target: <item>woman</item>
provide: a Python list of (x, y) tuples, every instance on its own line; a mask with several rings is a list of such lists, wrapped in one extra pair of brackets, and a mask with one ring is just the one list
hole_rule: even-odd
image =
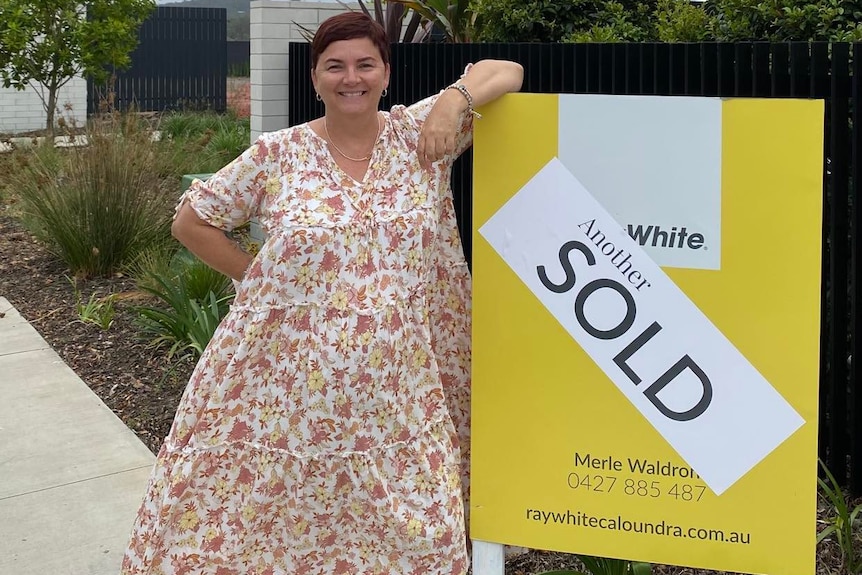
[[(505, 61), (482, 61), (469, 68), (458, 84), (412, 106), (377, 111), (390, 76), (388, 45), (383, 28), (361, 13), (345, 13), (323, 22), (313, 41), (313, 83), (326, 115), (309, 123), (261, 136), (249, 150), (206, 182), (196, 181), (179, 204), (173, 234), (203, 261), (240, 282), (234, 304), (198, 363), (157, 461), (122, 568), (125, 574), (463, 574), (467, 560), (460, 452), (469, 446), (469, 279), (456, 227), (448, 180), (452, 162), (471, 142), (473, 108), (521, 87), (522, 67)], [(242, 251), (223, 234), (253, 217), (260, 221), (268, 238), (255, 258)]]

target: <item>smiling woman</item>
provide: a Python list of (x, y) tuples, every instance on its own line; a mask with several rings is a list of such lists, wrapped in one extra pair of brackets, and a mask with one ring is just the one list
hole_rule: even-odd
[[(313, 41), (313, 83), (327, 113), (312, 122), (261, 136), (249, 150), (205, 182), (196, 180), (180, 202), (173, 234), (201, 259), (239, 282), (235, 302), (196, 367), (157, 461), (123, 565), (124, 573), (290, 574), (311, 573), (462, 575), (468, 566), (465, 503), (469, 490), (470, 280), (457, 229), (449, 182), (452, 163), (472, 142), (473, 108), (521, 87), (522, 67), (506, 61), (477, 61), (452, 87), (412, 105), (379, 112), (379, 102), (390, 78), (388, 43), (382, 27), (361, 13), (345, 13), (323, 22)], [(224, 234), (254, 217), (260, 222), (268, 238), (254, 259), (230, 242)]]

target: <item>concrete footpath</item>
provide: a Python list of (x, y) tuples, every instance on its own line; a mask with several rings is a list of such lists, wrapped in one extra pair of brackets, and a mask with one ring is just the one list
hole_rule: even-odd
[(154, 457), (146, 447), (64, 363), (32, 326), (27, 323), (5, 298), (0, 297), (0, 575), (117, 575), (135, 514), (143, 496)]

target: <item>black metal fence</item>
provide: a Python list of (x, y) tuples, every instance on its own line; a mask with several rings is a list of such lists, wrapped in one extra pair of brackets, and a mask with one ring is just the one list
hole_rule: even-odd
[(222, 112), (226, 109), (227, 92), (227, 21), (225, 9), (203, 8), (159, 7), (142, 25), (139, 31), (139, 44), (131, 55), (132, 63), (130, 68), (116, 74), (113, 80), (98, 84), (88, 79), (88, 113), (95, 113), (106, 103), (122, 111), (133, 108), (139, 111), (158, 111), (182, 109), (209, 109)]
[(227, 41), (227, 67), (229, 76), (238, 77), (246, 77), (250, 76), (250, 41)]
[[(824, 196), (820, 402), (820, 456), (840, 480), (858, 494), (862, 494), (862, 387), (857, 359), (862, 357), (862, 309), (862, 270), (858, 269), (862, 246), (862, 217), (858, 200), (862, 162), (862, 44), (792, 43), (696, 44), (499, 44), (445, 45), (393, 44), (392, 79), (383, 107), (414, 102), (454, 81), (467, 63), (483, 58), (505, 58), (520, 62), (525, 68), (524, 92), (743, 97), (813, 98), (826, 100), (824, 167)], [(307, 121), (322, 113), (322, 105), (316, 101), (309, 78), (310, 56), (308, 44), (290, 44), (290, 79), (289, 112), (291, 125)], [(469, 151), (454, 167), (453, 186), (465, 252), (469, 261), (471, 253), (470, 223), (471, 219), (472, 161)]]

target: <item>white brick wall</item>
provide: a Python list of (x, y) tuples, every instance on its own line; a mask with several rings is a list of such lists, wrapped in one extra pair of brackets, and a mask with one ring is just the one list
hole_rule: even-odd
[[(299, 24), (313, 32), (325, 18), (348, 10), (339, 3), (292, 0), (252, 0), (250, 18), (251, 58), (251, 128), (253, 141), (261, 133), (280, 129), (288, 126), (288, 62), (289, 42), (305, 42)], [(358, 4), (352, 4), (352, 8), (358, 8)]]
[[(34, 88), (30, 87), (22, 91), (0, 87), (0, 133), (18, 133), (41, 129), (45, 128), (46, 116), (42, 102)], [(78, 125), (83, 126), (86, 122), (86, 106), (87, 88), (86, 81), (80, 77), (74, 78), (61, 89), (58, 98), (58, 110), (54, 118), (64, 117), (69, 121), (73, 121)], [(68, 111), (64, 108), (67, 104), (72, 108)]]

